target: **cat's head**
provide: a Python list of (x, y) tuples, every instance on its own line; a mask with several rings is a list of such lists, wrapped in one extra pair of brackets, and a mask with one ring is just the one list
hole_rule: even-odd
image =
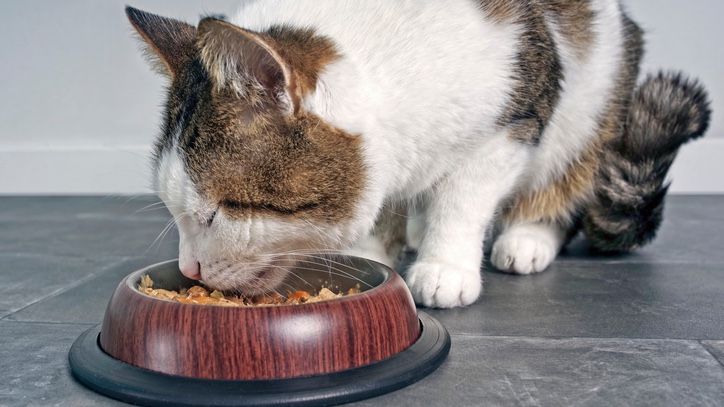
[(363, 198), (367, 175), (359, 138), (334, 127), (304, 108), (305, 97), (314, 92), (320, 72), (338, 57), (333, 44), (310, 30), (275, 27), (263, 33), (249, 31), (218, 19), (204, 18), (197, 27), (127, 7), (127, 15), (156, 67), (170, 81), (162, 130), (155, 149), (155, 184), (160, 196), (175, 218), (180, 236), (179, 260), (182, 273), (193, 278), (201, 278), (213, 288), (232, 289), (253, 293), (271, 288), (286, 275), (276, 262), (283, 262), (281, 253), (341, 248), (370, 225), (361, 219), (359, 203)]

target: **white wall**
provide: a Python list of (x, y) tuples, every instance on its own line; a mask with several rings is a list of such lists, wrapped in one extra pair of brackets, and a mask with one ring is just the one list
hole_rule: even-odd
[[(148, 155), (151, 143), (157, 132), (163, 93), (163, 80), (152, 73), (140, 55), (123, 12), (125, 4), (194, 22), (204, 13), (232, 13), (237, 0), (172, 1), (165, 0), (1, 0), (0, 5), (0, 182), (0, 194), (17, 193), (136, 193), (148, 191)], [(718, 114), (724, 107), (724, 79), (719, 73), (719, 67), (724, 65), (724, 47), (717, 45), (717, 39), (724, 38), (724, 30), (718, 21), (724, 10), (722, 0), (628, 0), (627, 4), (633, 16), (647, 29), (649, 44), (645, 70), (661, 67), (682, 69), (700, 76), (708, 87), (714, 100), (714, 123), (706, 139), (684, 149), (673, 171), (673, 190), (679, 192), (724, 192), (724, 122), (724, 116)]]
[(201, 14), (232, 14), (237, 0), (0, 0), (0, 82), (0, 193), (135, 193), (146, 191), (149, 184), (148, 157), (152, 141), (158, 132), (160, 107), (163, 99), (164, 81), (150, 70), (140, 53), (124, 12), (125, 4), (196, 23)]

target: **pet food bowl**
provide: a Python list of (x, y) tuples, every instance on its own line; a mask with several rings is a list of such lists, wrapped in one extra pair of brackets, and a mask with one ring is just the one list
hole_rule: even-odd
[(359, 287), (360, 293), (325, 301), (292, 305), (230, 307), (180, 303), (148, 296), (137, 289), (143, 275), (149, 275), (157, 288), (176, 290), (197, 283), (182, 276), (175, 260), (157, 264), (134, 272), (121, 281), (111, 299), (102, 324), (86, 331), (73, 344), (69, 356), (71, 370), (79, 381), (94, 390), (117, 399), (145, 405), (303, 405), (336, 404), (366, 398), (398, 389), (422, 378), (437, 368), (449, 353), (450, 338), (443, 326), (427, 314), (417, 312), (411, 296), (400, 276), (385, 266), (365, 259), (348, 256), (313, 256), (292, 267), (284, 288), (317, 292), (323, 286), (346, 292), (350, 287)]

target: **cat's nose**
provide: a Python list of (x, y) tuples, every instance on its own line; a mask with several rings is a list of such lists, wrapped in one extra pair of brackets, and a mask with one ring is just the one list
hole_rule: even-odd
[(185, 264), (180, 264), (179, 267), (182, 274), (188, 278), (196, 280), (201, 280), (201, 274), (200, 270), (201, 266), (198, 261), (193, 261)]

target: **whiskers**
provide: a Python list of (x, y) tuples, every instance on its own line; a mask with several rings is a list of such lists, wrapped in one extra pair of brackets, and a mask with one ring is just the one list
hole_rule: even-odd
[(154, 240), (152, 242), (145, 251), (144, 254), (148, 254), (149, 251), (156, 245), (160, 248), (161, 243), (173, 227), (178, 220), (182, 217), (186, 215), (186, 212), (182, 212), (177, 215), (171, 218), (165, 225)]
[[(262, 255), (257, 257), (267, 260), (262, 263), (269, 264), (275, 264), (275, 267), (281, 267), (291, 275), (294, 275), (309, 284), (310, 283), (297, 275), (293, 270), (311, 271), (313, 272), (326, 273), (329, 278), (331, 284), (334, 276), (341, 277), (352, 280), (369, 288), (374, 287), (364, 280), (358, 277), (355, 273), (366, 275), (370, 273), (358, 269), (351, 263), (343, 263), (342, 251), (333, 249), (321, 250), (304, 249), (302, 250), (294, 250)], [(285, 267), (278, 264), (279, 260), (290, 262), (291, 266)]]
[(224, 261), (212, 263), (206, 266), (206, 272), (202, 263), (202, 273), (205, 283), (212, 287), (235, 294), (252, 294), (275, 293), (284, 296), (280, 291), (292, 292), (301, 289), (308, 291), (313, 291), (322, 285), (331, 286), (348, 286), (352, 282), (365, 289), (374, 287), (363, 278), (368, 272), (359, 270), (350, 262), (345, 262), (340, 250), (309, 250), (303, 249), (264, 254), (257, 256), (252, 260)]
[(134, 211), (133, 214), (138, 214), (146, 212), (150, 212), (156, 210), (163, 209), (167, 208), (163, 201), (159, 201), (144, 206)]

